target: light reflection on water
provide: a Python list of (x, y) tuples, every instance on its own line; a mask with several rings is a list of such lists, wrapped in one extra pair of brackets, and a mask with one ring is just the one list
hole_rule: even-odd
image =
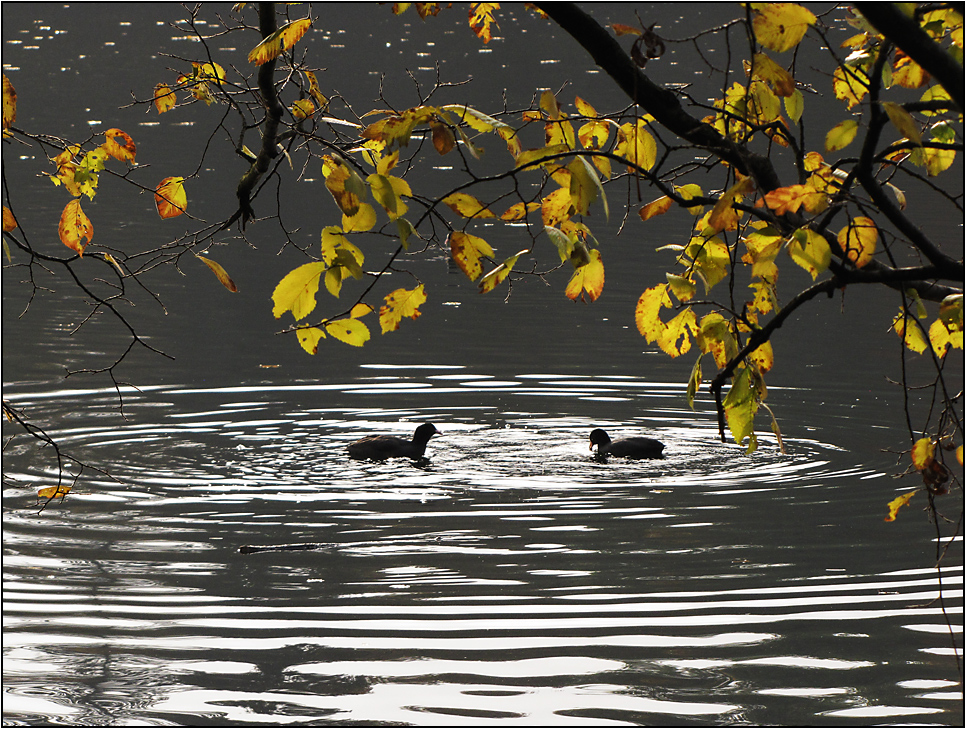
[[(723, 722), (834, 724), (850, 717), (957, 724), (962, 717), (959, 692), (923, 692), (951, 676), (950, 637), (937, 598), (937, 572), (886, 554), (895, 540), (924, 540), (919, 526), (899, 538), (854, 529), (858, 518), (882, 522), (883, 470), (853, 463), (848, 452), (815, 440), (788, 438), (786, 455), (768, 434), (755, 454), (719, 441), (707, 413), (682, 410), (679, 390), (630, 377), (598, 378), (529, 374), (499, 379), (470, 372), (368, 367), (357, 382), (202, 389), (168, 387), (125, 393), (127, 421), (108, 419), (116, 404), (107, 392), (10, 393), (17, 405), (54, 412), (103, 408), (99, 425), (51, 433), (84, 458), (108, 463), (120, 483), (98, 476), (39, 515), (27, 495), (53, 477), (48, 465), (19, 445), (5, 457), (5, 475), (24, 489), (5, 489), (5, 718), (10, 722), (191, 724), (203, 716), (221, 723), (374, 722), (433, 724), (649, 724)], [(371, 431), (407, 433), (425, 419), (441, 427), (424, 464), (353, 462), (344, 445)], [(666, 442), (666, 460), (597, 463), (587, 451), (590, 427), (603, 426), (617, 436), (645, 431)], [(962, 570), (954, 565), (942, 570), (947, 615), (961, 619)], [(239, 546), (314, 543), (318, 550), (238, 554)], [(646, 417), (615, 420), (607, 404), (625, 401)]]

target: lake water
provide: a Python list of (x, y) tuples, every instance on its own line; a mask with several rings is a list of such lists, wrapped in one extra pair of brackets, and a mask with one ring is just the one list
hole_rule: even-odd
[[(86, 469), (68, 499), (39, 510), (35, 491), (57, 478), (52, 456), (21, 435), (4, 444), (4, 723), (10, 725), (298, 726), (303, 725), (716, 725), (863, 726), (887, 724), (962, 726), (963, 547), (955, 540), (938, 571), (935, 558), (958, 527), (930, 525), (921, 503), (886, 524), (886, 503), (917, 483), (894, 475), (907, 442), (896, 379), (897, 341), (886, 322), (868, 323), (894, 307), (890, 295), (869, 291), (815, 304), (779, 332), (768, 400), (784, 432), (785, 453), (768, 431), (754, 455), (718, 439), (714, 407), (704, 392), (690, 410), (683, 389), (693, 362), (674, 362), (646, 347), (630, 319), (637, 297), (669, 264), (654, 248), (688, 233), (684, 217), (649, 228), (648, 242), (595, 219), (608, 276), (603, 298), (588, 307), (564, 299), (566, 276), (515, 286), (511, 297), (481, 297), (441, 254), (412, 263), (432, 295), (421, 318), (359, 350), (326, 341), (315, 358), (276, 333), (269, 297), (278, 279), (299, 261), (280, 249), (271, 220), (248, 231), (256, 249), (229, 239), (214, 254), (242, 289), (231, 296), (201, 266), (156, 278), (165, 306), (136, 295), (131, 319), (174, 361), (139, 351), (120, 369), (118, 390), (107, 377), (63, 376), (65, 369), (109, 365), (127, 342), (114, 324), (98, 319), (66, 337), (87, 311), (62, 284), (20, 316), (29, 294), (16, 269), (3, 274), (3, 397), (33, 417), (68, 453), (111, 474)], [(18, 126), (80, 137), (113, 125), (129, 131), (157, 179), (193, 168), (217, 118), (194, 110), (173, 119), (116, 108), (152, 89), (185, 46), (162, 22), (184, 17), (179, 5), (3, 5), (4, 65), (19, 94)], [(377, 106), (378, 69), (387, 71), (387, 94), (407, 98), (414, 87), (399, 67), (440, 64), (484, 110), (506, 86), (513, 105), (527, 106), (534, 88), (572, 83), (600, 109), (621, 107), (620, 96), (563, 41), (521, 44), (517, 32), (538, 34), (545, 26), (519, 8), (487, 53), (465, 29), (459, 7), (425, 23), (393, 17), (387, 6), (326, 5), (316, 44), (327, 49), (323, 84)], [(99, 242), (121, 248), (166, 242), (178, 233), (120, 187), (103, 190), (91, 208)], [(25, 223), (46, 231), (65, 202), (21, 155), (39, 154), (4, 144), (4, 171)], [(352, 462), (345, 444), (376, 431), (408, 435), (424, 420), (438, 425), (424, 464)], [(617, 437), (645, 432), (666, 443), (666, 459), (637, 462), (591, 459), (587, 436), (597, 426)], [(189, 205), (211, 220), (229, 210), (240, 163), (218, 152), (205, 165), (226, 171), (223, 186), (189, 185)], [(309, 242), (335, 215), (318, 181), (294, 186), (288, 213)], [(240, 547), (284, 544), (314, 549), (244, 553)], [(962, 510), (959, 491), (938, 506), (954, 520)], [(497, 251), (513, 252), (512, 234), (493, 228)], [(670, 36), (694, 20), (667, 18)], [(621, 8), (595, 8), (625, 23)], [(519, 68), (535, 69), (522, 88)]]

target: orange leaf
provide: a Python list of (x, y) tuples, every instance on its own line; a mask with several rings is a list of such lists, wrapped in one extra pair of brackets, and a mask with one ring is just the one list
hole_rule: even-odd
[(2, 213), (2, 228), (3, 232), (9, 232), (17, 228), (17, 223), (11, 211), (7, 206), (3, 206)]
[(16, 120), (16, 107), (17, 95), (14, 87), (6, 75), (2, 75), (2, 126), (3, 130), (7, 130)]
[[(68, 247), (82, 255), (86, 245), (92, 241), (93, 235), (93, 225), (81, 208), (79, 199), (73, 199), (67, 203), (61, 217), (58, 230), (61, 241)], [(87, 244), (82, 243), (83, 238), (87, 238)]]
[(430, 121), (430, 125), (432, 132), (432, 140), (434, 147), (440, 155), (445, 155), (455, 147), (456, 143), (453, 133), (448, 126), (434, 119)]
[[(136, 146), (131, 137), (126, 133), (119, 129), (114, 128), (104, 132), (106, 140), (101, 147), (108, 155), (116, 159), (129, 162), (134, 162), (136, 154)], [(116, 141), (115, 137), (119, 137), (123, 140), (124, 144), (120, 144)]]
[(305, 18), (288, 24), (270, 35), (257, 45), (248, 55), (248, 61), (260, 65), (273, 60), (282, 52), (291, 48), (301, 39), (311, 25), (311, 19)]
[(488, 43), (492, 37), (491, 24), (499, 27), (493, 17), (493, 12), (500, 7), (499, 3), (471, 3), (469, 13), (469, 23), (470, 27), (473, 31), (484, 43)]
[(162, 180), (157, 188), (155, 198), (157, 208), (160, 216), (164, 219), (176, 217), (185, 212), (187, 204), (186, 194), (183, 183), (184, 177), (169, 177)]
[(651, 202), (642, 207), (639, 211), (639, 215), (644, 222), (651, 218), (665, 213), (672, 207), (673, 203), (672, 199), (667, 196), (664, 196)]
[(200, 256), (197, 257), (213, 271), (220, 282), (231, 292), (236, 293), (238, 290), (234, 282), (221, 265), (210, 259)]
[(163, 83), (158, 83), (154, 90), (154, 100), (155, 106), (159, 114), (165, 113), (175, 106), (176, 102), (175, 95), (167, 85)]
[(628, 35), (635, 35), (639, 36), (643, 33), (641, 30), (630, 25), (619, 23), (614, 23), (610, 26), (617, 36)]
[(58, 498), (63, 499), (71, 490), (71, 486), (67, 485), (58, 485), (60, 486), (44, 488), (38, 491), (38, 497), (43, 499), (52, 500)]

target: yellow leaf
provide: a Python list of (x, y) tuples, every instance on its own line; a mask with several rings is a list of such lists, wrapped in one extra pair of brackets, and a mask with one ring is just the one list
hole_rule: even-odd
[(60, 486), (44, 488), (38, 491), (38, 498), (51, 500), (59, 498), (62, 499), (71, 491), (71, 485), (58, 485)]
[(856, 217), (850, 221), (848, 225), (841, 230), (837, 237), (837, 241), (849, 260), (853, 262), (857, 268), (862, 268), (872, 259), (876, 249), (876, 245), (879, 235), (878, 229), (873, 221), (866, 217)]
[(509, 222), (523, 220), (529, 212), (540, 209), (542, 204), (534, 202), (520, 202), (513, 205), (504, 212), (500, 217), (501, 220)]
[(644, 222), (651, 218), (665, 213), (672, 207), (673, 203), (672, 199), (667, 196), (664, 196), (651, 202), (642, 207), (639, 211), (639, 215)]
[(715, 232), (726, 230), (736, 230), (739, 216), (733, 207), (734, 203), (741, 201), (744, 195), (751, 192), (755, 189), (754, 180), (750, 177), (742, 177), (724, 194), (718, 200), (708, 216), (708, 223)]
[[(559, 144), (538, 149), (524, 150), (516, 157), (515, 163), (517, 170), (530, 169), (536, 169), (542, 164), (541, 160), (554, 155), (558, 155), (569, 151), (567, 144)], [(557, 164), (557, 160), (552, 160), (547, 164)]]
[(908, 504), (911, 498), (916, 494), (916, 490), (914, 490), (898, 497), (888, 503), (888, 515), (883, 521), (894, 521), (900, 508)]
[(342, 227), (345, 232), (363, 232), (371, 230), (375, 225), (377, 221), (375, 209), (368, 203), (361, 203), (358, 207), (356, 214), (351, 216), (344, 213), (342, 217)]
[(692, 335), (698, 331), (698, 327), (695, 312), (691, 308), (687, 308), (677, 315), (664, 326), (656, 341), (659, 346), (667, 355), (674, 358), (686, 353), (690, 350), (692, 343)]
[(869, 90), (869, 79), (860, 69), (839, 67), (833, 73), (833, 87), (836, 98), (847, 102), (847, 108), (851, 108), (860, 102)]
[(212, 81), (220, 85), (225, 81), (226, 77), (224, 70), (218, 63), (193, 63), (194, 73), (195, 77), (204, 81)]
[(804, 109), (804, 98), (801, 90), (795, 89), (791, 95), (784, 98), (783, 104), (787, 115), (794, 124), (798, 124), (802, 116)]
[(893, 328), (897, 335), (902, 338), (907, 348), (919, 354), (923, 353), (928, 347), (928, 343), (916, 321), (901, 309), (900, 313), (894, 318), (893, 324)]
[(706, 238), (698, 236), (692, 238), (686, 247), (683, 256), (693, 262), (696, 270), (703, 280), (707, 292), (726, 277), (731, 263), (728, 246), (718, 237)]
[(920, 439), (916, 442), (911, 450), (911, 458), (914, 465), (917, 470), (922, 470), (928, 468), (935, 458), (935, 443), (930, 437), (925, 437)]
[(5, 132), (10, 126), (16, 122), (16, 109), (17, 95), (13, 84), (4, 73), (2, 79), (2, 128)]
[(379, 319), (383, 334), (398, 329), (402, 318), (406, 317), (417, 319), (421, 314), (419, 308), (426, 300), (423, 284), (421, 284), (412, 290), (396, 289), (385, 297), (385, 303), (380, 310)]
[(753, 31), (758, 41), (764, 46), (777, 52), (783, 52), (794, 48), (803, 38), (809, 26), (815, 23), (816, 17), (812, 12), (799, 5), (791, 3), (753, 3), (751, 6), (755, 14), (753, 18)]
[(670, 287), (672, 292), (680, 302), (684, 303), (693, 300), (696, 290), (696, 284), (691, 280), (682, 276), (666, 273), (666, 278)]
[(921, 134), (918, 126), (909, 113), (900, 105), (894, 102), (880, 102), (882, 106), (894, 127), (907, 139), (917, 145), (922, 145)]
[(187, 204), (187, 198), (183, 183), (184, 177), (167, 177), (160, 182), (156, 190), (155, 199), (158, 212), (162, 220), (178, 216), (185, 212)]
[(312, 262), (303, 265), (291, 271), (282, 279), (273, 292), (272, 297), (274, 303), (273, 314), (275, 318), (280, 318), (286, 311), (291, 311), (297, 321), (306, 317), (316, 306), (315, 296), (318, 290), (320, 278), (326, 271), (326, 264), (322, 262)]
[(325, 326), (326, 333), (335, 338), (349, 345), (360, 347), (371, 338), (370, 332), (367, 326), (362, 322), (354, 318), (349, 318), (328, 322)]
[(7, 206), (3, 206), (2, 213), (2, 228), (3, 232), (9, 232), (17, 228), (17, 223), (11, 211)]
[[(104, 132), (106, 140), (101, 147), (110, 157), (127, 162), (134, 162), (136, 154), (136, 146), (131, 137), (126, 133), (119, 129), (114, 128)], [(123, 140), (123, 144), (119, 144), (116, 139), (119, 137)]]
[(753, 58), (753, 75), (765, 81), (771, 85), (776, 95), (782, 97), (789, 97), (795, 92), (795, 81), (791, 74), (785, 69), (780, 66), (765, 53), (756, 53)]
[(498, 266), (483, 277), (479, 284), (479, 289), (481, 293), (488, 293), (505, 280), (518, 260), (519, 256), (527, 251), (521, 251), (516, 254), (506, 259)]
[(197, 257), (210, 268), (215, 274), (218, 279), (226, 289), (235, 294), (238, 290), (234, 282), (222, 266), (213, 260), (200, 256)]
[(659, 315), (661, 309), (665, 307), (671, 307), (672, 303), (668, 295), (668, 284), (659, 284), (644, 291), (637, 302), (635, 312), (635, 321), (638, 331), (650, 343), (655, 342), (664, 329), (664, 324)]
[(452, 193), (441, 200), (456, 213), (465, 218), (496, 218), (495, 214), (488, 209), (476, 198), (470, 195), (462, 193)]
[(717, 313), (711, 313), (702, 318), (696, 338), (698, 345), (703, 352), (712, 354), (718, 367), (723, 368), (738, 351), (736, 339), (729, 322)]
[(290, 111), (294, 119), (298, 122), (311, 117), (315, 110), (315, 106), (310, 98), (296, 100), (290, 107)]
[(283, 51), (292, 48), (302, 37), (311, 25), (311, 19), (305, 18), (288, 24), (273, 33), (257, 45), (248, 55), (248, 61), (260, 65), (273, 60)]
[(834, 151), (844, 148), (850, 144), (856, 136), (858, 128), (858, 122), (855, 120), (846, 120), (841, 122), (828, 131), (825, 137), (825, 148), (827, 152)]
[(554, 191), (541, 200), (542, 219), (544, 226), (558, 226), (563, 221), (569, 218), (573, 213), (573, 207), (570, 189), (562, 187)]
[(930, 327), (928, 334), (930, 343), (938, 359), (945, 356), (948, 346), (958, 349), (964, 349), (964, 338), (963, 331), (951, 331), (942, 319), (936, 319)]
[(620, 126), (617, 133), (617, 143), (614, 150), (615, 154), (622, 157), (641, 168), (649, 170), (654, 166), (657, 154), (657, 146), (653, 137), (647, 130), (647, 123), (642, 119), (638, 119), (635, 125), (628, 123)]
[(469, 24), (472, 31), (486, 44), (491, 40), (492, 36), (491, 24), (500, 28), (493, 17), (493, 12), (501, 7), (499, 3), (471, 3), (469, 13)]
[(402, 200), (402, 195), (412, 196), (412, 192), (408, 184), (400, 178), (375, 173), (366, 177), (374, 198), (382, 206), (391, 220), (395, 220), (406, 213), (408, 208)]
[(796, 213), (805, 203), (807, 210), (816, 206), (811, 199), (817, 196), (825, 200), (826, 195), (809, 186), (799, 184), (770, 190), (763, 198), (765, 204), (778, 215), (783, 215), (788, 212)]
[(314, 327), (297, 328), (297, 333), (298, 341), (305, 351), (312, 355), (317, 354), (319, 340), (325, 338), (325, 333), (321, 329)]
[(767, 341), (758, 347), (751, 353), (749, 357), (758, 367), (760, 373), (765, 373), (772, 369), (774, 362), (774, 354), (771, 342)]
[[(694, 198), (701, 197), (703, 194), (702, 188), (697, 184), (692, 183), (679, 187), (675, 187), (676, 192), (687, 202)], [(703, 205), (698, 205), (687, 208), (688, 212), (693, 215), (700, 215), (703, 209)]]
[(309, 94), (315, 99), (317, 104), (322, 108), (326, 107), (328, 103), (328, 99), (323, 95), (320, 88), (316, 77), (314, 73), (310, 71), (305, 71), (303, 72), (309, 83)]
[(332, 195), (337, 205), (345, 215), (352, 216), (356, 214), (362, 201), (366, 194), (366, 188), (365, 184), (356, 172), (343, 162), (327, 155), (323, 160), (323, 173), (326, 180), (325, 185)]
[(176, 102), (176, 98), (174, 92), (165, 83), (158, 83), (154, 90), (154, 104), (159, 114), (165, 113), (175, 106)]
[[(603, 195), (603, 189), (595, 171), (584, 157), (578, 157), (567, 166), (571, 174), (569, 189), (572, 204), (577, 214), (588, 215), (591, 203), (597, 198), (599, 192)], [(602, 197), (607, 219), (608, 215), (608, 208), (606, 198)]]
[(575, 271), (566, 288), (565, 293), (568, 298), (575, 300), (580, 296), (582, 301), (586, 301), (583, 293), (587, 292), (589, 302), (593, 302), (599, 297), (603, 290), (605, 277), (603, 263), (600, 256), (600, 252), (596, 249), (591, 249), (589, 253), (590, 259), (588, 263)]
[(734, 377), (730, 388), (723, 402), (727, 422), (731, 433), (736, 443), (741, 444), (746, 438), (750, 438), (749, 451), (755, 450), (755, 438), (753, 425), (754, 417), (758, 407), (755, 388), (752, 387), (752, 371), (748, 368), (742, 368)]
[[(93, 225), (81, 208), (79, 200), (73, 199), (67, 203), (61, 217), (58, 230), (60, 239), (64, 245), (82, 255), (85, 248), (93, 239)], [(82, 243), (83, 238), (87, 238), (87, 244)]]
[(460, 268), (471, 281), (475, 281), (482, 273), (482, 267), (480, 261), (480, 256), (494, 257), (494, 252), (491, 246), (483, 239), (476, 236), (459, 231), (453, 231), (449, 237), (451, 255)]
[(811, 229), (798, 229), (790, 239), (787, 250), (795, 263), (810, 273), (814, 281), (819, 274), (827, 270), (831, 260), (831, 250), (825, 238)]

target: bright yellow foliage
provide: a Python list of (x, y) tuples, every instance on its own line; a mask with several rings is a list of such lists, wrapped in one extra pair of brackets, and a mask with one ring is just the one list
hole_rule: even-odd
[(846, 101), (848, 110), (859, 103), (868, 92), (869, 80), (865, 73), (855, 68), (838, 67), (833, 73), (833, 87), (836, 98)]
[(845, 148), (854, 140), (858, 130), (858, 121), (851, 119), (841, 122), (828, 131), (825, 137), (825, 148), (827, 152), (834, 151)]
[(16, 122), (16, 110), (17, 96), (16, 91), (12, 83), (4, 73), (2, 76), (2, 128), (5, 133), (10, 126)]
[(789, 255), (795, 263), (810, 273), (813, 279), (828, 269), (831, 259), (831, 250), (829, 244), (823, 236), (808, 228), (797, 230), (789, 240), (788, 249)]
[(649, 171), (656, 163), (657, 147), (655, 140), (647, 130), (647, 122), (640, 118), (634, 125), (627, 123), (618, 127), (617, 142), (614, 152), (637, 166)]
[(487, 274), (480, 280), (479, 289), (481, 293), (488, 293), (505, 280), (518, 260), (519, 256), (528, 252), (525, 250), (507, 258), (499, 265)]
[(394, 290), (384, 298), (384, 305), (380, 308), (379, 319), (383, 334), (397, 330), (403, 317), (417, 319), (421, 314), (418, 307), (426, 302), (425, 287), (421, 284), (410, 291), (402, 288)]
[(642, 207), (639, 211), (639, 215), (642, 221), (646, 221), (653, 217), (663, 214), (672, 208), (673, 203), (672, 199), (667, 196), (663, 196), (651, 202)]
[(589, 251), (590, 261), (575, 271), (566, 287), (565, 294), (570, 300), (575, 300), (579, 297), (585, 302), (585, 292), (589, 301), (593, 302), (602, 294), (605, 278), (604, 268), (600, 253), (597, 249), (593, 249)]
[(179, 216), (186, 211), (187, 199), (183, 177), (167, 177), (160, 182), (156, 190), (155, 197), (156, 207), (161, 218), (165, 219)]
[(876, 224), (869, 217), (856, 217), (838, 233), (837, 240), (847, 259), (853, 262), (857, 268), (862, 268), (873, 258), (879, 234)]
[(453, 193), (443, 198), (441, 202), (447, 205), (456, 213), (465, 218), (496, 218), (495, 214), (488, 209), (476, 198), (468, 194), (460, 193)]
[(752, 3), (751, 6), (755, 14), (753, 18), (753, 31), (758, 41), (764, 46), (777, 52), (782, 52), (792, 49), (802, 40), (809, 26), (815, 23), (816, 17), (812, 12), (797, 4), (791, 3)]
[(325, 272), (327, 268), (325, 262), (311, 262), (298, 267), (287, 274), (276, 287), (272, 295), (274, 304), (273, 311), (273, 317), (280, 318), (286, 311), (291, 311), (296, 321), (303, 319), (312, 312), (316, 305), (315, 296), (319, 287), (320, 278)]
[(495, 254), (491, 246), (483, 239), (476, 236), (459, 231), (455, 231), (450, 234), (449, 239), (452, 258), (471, 281), (475, 281), (482, 274), (481, 256), (493, 258)]
[(888, 515), (883, 521), (894, 521), (900, 508), (908, 504), (911, 498), (916, 494), (916, 490), (914, 490), (897, 497), (888, 504)]
[(356, 318), (345, 318), (325, 323), (325, 330), (329, 335), (349, 345), (360, 347), (364, 345), (370, 338), (370, 332), (367, 326)]
[(470, 27), (479, 38), (486, 44), (491, 40), (492, 36), (491, 24), (500, 28), (493, 16), (494, 11), (500, 8), (500, 3), (471, 3), (469, 13), (469, 23)]
[(176, 105), (176, 98), (174, 93), (167, 84), (159, 83), (154, 90), (154, 100), (155, 106), (159, 114), (164, 113), (168, 111)]
[(262, 65), (277, 58), (280, 53), (293, 47), (307, 31), (311, 25), (311, 19), (305, 18), (288, 24), (273, 33), (257, 45), (248, 55), (248, 61), (257, 65)]

